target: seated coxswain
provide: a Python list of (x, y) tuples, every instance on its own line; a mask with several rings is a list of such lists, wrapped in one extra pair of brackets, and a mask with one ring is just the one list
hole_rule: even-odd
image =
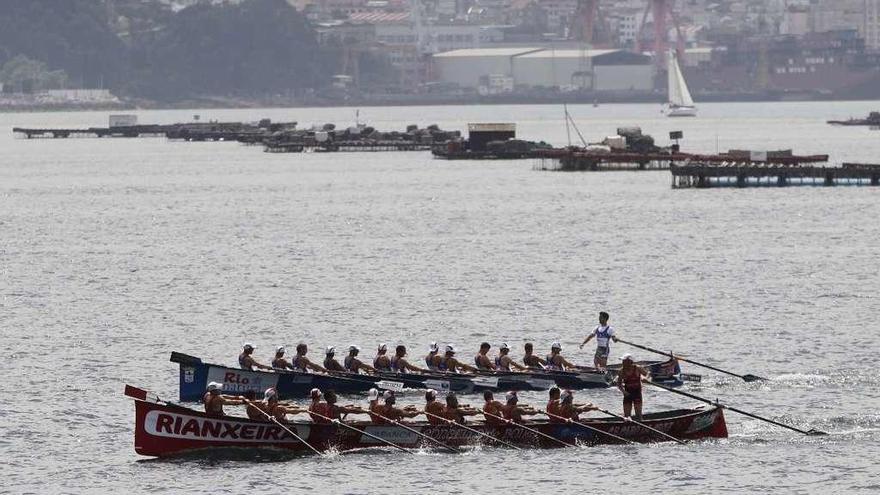
[(398, 408), (394, 406), (396, 399), (394, 392), (390, 390), (386, 390), (383, 395), (384, 405), (378, 405), (372, 409), (371, 418), (374, 424), (385, 424), (389, 421), (399, 421), (405, 418), (411, 418), (422, 414), (415, 407), (411, 405), (404, 408)]
[(598, 409), (592, 404), (574, 404), (573, 400), (574, 394), (571, 390), (566, 390), (561, 393), (559, 410), (560, 412), (559, 416), (572, 421), (578, 421), (580, 413)]
[(246, 412), (249, 419), (269, 421), (266, 414), (279, 421), (286, 421), (286, 414), (294, 415), (308, 411), (307, 410), (294, 405), (283, 404), (279, 403), (277, 391), (273, 388), (269, 388), (264, 393), (264, 397), (262, 401), (252, 401), (247, 404)]
[(296, 352), (297, 354), (292, 363), (294, 371), (308, 372), (310, 370), (322, 372), (327, 372), (327, 370), (321, 366), (311, 362), (306, 356), (308, 349), (307, 345), (304, 343), (299, 343), (296, 348)]
[(237, 359), (241, 369), (251, 371), (255, 368), (268, 370), (272, 370), (272, 367), (256, 362), (252, 355), (255, 349), (253, 345), (249, 343), (245, 343), (242, 352)]
[(444, 413), (444, 406), (437, 399), (437, 392), (432, 389), (428, 389), (425, 394), (425, 398), (426, 402), (424, 408), (429, 423), (434, 425), (443, 423)]
[(480, 412), (466, 405), (460, 405), (455, 394), (451, 393), (446, 396), (446, 405), (443, 410), (443, 417), (459, 424), (465, 424), (467, 416), (473, 416), (478, 414)]
[(326, 350), (323, 366), (327, 371), (342, 372), (346, 371), (344, 367), (335, 359), (335, 346), (329, 346)]
[(477, 369), (468, 365), (458, 362), (454, 356), (456, 352), (454, 345), (450, 344), (445, 347), (445, 354), (439, 362), (437, 367), (439, 371), (454, 373), (458, 373), (462, 370), (472, 372), (477, 372)]
[(549, 370), (564, 371), (567, 369), (573, 369), (577, 366), (569, 362), (561, 355), (562, 347), (559, 342), (553, 342), (551, 346), (551, 353), (547, 356), (546, 361), (545, 368)]
[(503, 404), (500, 402), (494, 399), (494, 395), (491, 391), (487, 390), (484, 393), (484, 405), (482, 409), (487, 424), (503, 424), (502, 417), (503, 419)]
[(432, 342), (429, 347), (429, 353), (425, 357), (425, 361), (427, 369), (431, 371), (439, 371), (438, 366), (443, 357), (439, 355), (439, 347), (436, 342)]
[(482, 371), (493, 371), (497, 368), (488, 356), (488, 352), (492, 346), (487, 342), (483, 342), (480, 346), (479, 352), (475, 355), (474, 359), (476, 368)]
[(387, 355), (387, 344), (384, 343), (379, 346), (377, 350), (377, 354), (373, 361), (373, 368), (378, 372), (391, 372), (391, 363), (390, 359)]
[(506, 399), (507, 403), (502, 407), (502, 411), (504, 419), (516, 423), (523, 423), (523, 416), (530, 416), (540, 413), (529, 406), (518, 406), (518, 397), (516, 391), (509, 391), (506, 395)]
[(359, 353), (360, 349), (357, 345), (349, 345), (349, 355), (344, 360), (344, 367), (345, 371), (355, 374), (359, 374), (360, 370), (364, 370), (366, 372), (375, 372), (376, 370), (372, 367), (364, 363), (359, 359), (357, 357)]
[[(343, 417), (348, 414), (364, 414), (367, 412), (360, 407), (352, 405), (341, 406), (336, 404), (337, 400), (337, 396), (333, 390), (328, 390), (322, 394), (318, 389), (314, 389), (318, 391), (318, 400), (314, 400), (309, 409), (314, 422), (318, 423), (327, 424), (334, 420), (341, 421)], [(323, 396), (324, 402), (319, 401)]]
[(542, 359), (533, 353), (533, 343), (526, 343), (524, 346), (524, 355), (522, 359), (523, 363), (527, 369), (532, 370), (542, 370), (547, 363)]
[(391, 357), (390, 363), (391, 371), (398, 373), (404, 373), (408, 371), (423, 373), (428, 371), (424, 369), (413, 365), (407, 362), (406, 355), (407, 351), (405, 345), (397, 345), (395, 351), (395, 356)]
[(223, 405), (240, 405), (246, 403), (244, 396), (230, 396), (221, 394), (222, 388), (222, 384), (217, 382), (210, 382), (207, 386), (206, 392), (203, 396), (204, 407), (206, 415), (210, 417), (222, 417), (226, 415), (223, 409)]
[(525, 371), (529, 368), (520, 365), (517, 363), (509, 356), (510, 348), (507, 343), (502, 343), (499, 348), (499, 355), (495, 357), (495, 366), (498, 371), (512, 371), (511, 367), (519, 371)]
[(286, 351), (284, 346), (277, 346), (275, 356), (271, 363), (272, 368), (281, 370), (294, 369), (292, 364), (284, 357)]

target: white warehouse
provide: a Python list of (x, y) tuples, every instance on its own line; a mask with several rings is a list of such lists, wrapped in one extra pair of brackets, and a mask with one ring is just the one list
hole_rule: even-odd
[(433, 58), (438, 79), (443, 82), (454, 83), (464, 87), (478, 87), (482, 76), (513, 76), (513, 59), (517, 56), (539, 51), (542, 49), (536, 47), (526, 48), (487, 48), (461, 49), (435, 54)]

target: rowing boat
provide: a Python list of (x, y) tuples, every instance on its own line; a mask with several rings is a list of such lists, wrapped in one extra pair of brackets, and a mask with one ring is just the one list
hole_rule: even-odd
[(241, 395), (251, 398), (260, 396), (268, 388), (275, 388), (282, 399), (307, 397), (312, 388), (332, 389), (339, 393), (362, 393), (374, 388), (399, 391), (405, 388), (414, 389), (432, 389), (442, 392), (453, 392), (461, 394), (478, 393), (485, 390), (500, 391), (510, 391), (546, 390), (555, 385), (571, 389), (606, 388), (612, 383), (613, 373), (591, 369), (561, 372), (489, 372), (472, 375), (449, 373), (380, 373), (373, 375), (346, 373), (321, 374), (308, 372), (275, 370), (271, 371), (245, 370), (204, 362), (200, 358), (182, 353), (171, 352), (171, 361), (179, 364), (179, 400), (188, 402), (200, 400), (209, 382), (217, 382), (223, 384), (223, 393)]
[[(296, 453), (308, 453), (312, 450), (296, 436), (320, 451), (334, 450), (339, 451), (386, 447), (378, 438), (406, 448), (431, 447), (419, 433), (454, 447), (492, 443), (482, 433), (516, 446), (532, 448), (551, 448), (566, 444), (591, 445), (621, 443), (606, 432), (632, 442), (647, 443), (666, 441), (665, 437), (633, 422), (609, 418), (589, 418), (580, 420), (587, 428), (573, 424), (534, 421), (526, 424), (530, 430), (513, 425), (493, 425), (477, 422), (468, 425), (472, 431), (448, 424), (433, 425), (422, 422), (406, 423), (407, 429), (394, 425), (377, 425), (361, 422), (346, 423), (352, 428), (342, 428), (332, 423), (289, 422), (278, 424), (239, 417), (210, 417), (201, 411), (163, 401), (143, 390), (128, 386), (125, 393), (135, 401), (135, 451), (142, 456), (167, 457), (193, 452), (209, 452), (227, 449), (274, 449)], [(727, 437), (727, 430), (722, 408), (714, 406), (646, 414), (642, 420), (645, 425), (676, 438), (689, 440)]]

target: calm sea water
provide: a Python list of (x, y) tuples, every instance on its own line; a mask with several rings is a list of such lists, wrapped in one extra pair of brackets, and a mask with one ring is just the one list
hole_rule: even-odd
[[(107, 113), (0, 114), (0, 332), (4, 377), (0, 393), (0, 493), (217, 492), (417, 493), (516, 490), (543, 492), (585, 490), (618, 493), (663, 489), (684, 492), (872, 493), (880, 490), (877, 456), (880, 433), (880, 384), (875, 365), (880, 307), (880, 189), (864, 187), (702, 190), (671, 190), (669, 172), (554, 173), (534, 171), (530, 162), (443, 162), (422, 153), (276, 155), (233, 143), (185, 143), (154, 139), (13, 140), (11, 126), (105, 126)], [(534, 342), (542, 351), (558, 338), (574, 361), (589, 362), (592, 354), (575, 348), (599, 310), (608, 310), (620, 336), (738, 371), (771, 377), (768, 382), (747, 384), (691, 366), (684, 371), (704, 374), (704, 382), (690, 391), (802, 427), (827, 430), (828, 437), (806, 437), (728, 412), (730, 439), (689, 444), (515, 452), (486, 448), (465, 455), (361, 453), (330, 458), (144, 461), (133, 452), (133, 406), (122, 394), (123, 383), (143, 386), (171, 399), (176, 395), (177, 370), (167, 359), (173, 349), (232, 364), (243, 340), (253, 341), (266, 361), (275, 345), (308, 341), (317, 356), (320, 346), (361, 344), (367, 357), (378, 342), (407, 343), (417, 358), (431, 340), (456, 342), (467, 358), (481, 341)], [(655, 105), (572, 106), (570, 110), (588, 141), (600, 140), (621, 125), (639, 125), (665, 145), (669, 130), (684, 130), (683, 148), (707, 153), (730, 148), (793, 149), (800, 153), (831, 153), (836, 161), (880, 162), (880, 131), (827, 127), (824, 119), (866, 115), (877, 103), (702, 104), (697, 120), (666, 120)], [(472, 121), (516, 121), (521, 137), (566, 144), (561, 108), (554, 106), (364, 108), (360, 118), (384, 130), (414, 123), (460, 129)], [(203, 119), (331, 121), (343, 124), (354, 121), (354, 109), (138, 111), (141, 122), (177, 122), (199, 113)], [(696, 405), (666, 392), (648, 390), (648, 410)], [(618, 409), (620, 395), (610, 390), (578, 393), (578, 398)], [(523, 401), (543, 405), (544, 394), (532, 393)], [(631, 351), (618, 343), (612, 354)]]

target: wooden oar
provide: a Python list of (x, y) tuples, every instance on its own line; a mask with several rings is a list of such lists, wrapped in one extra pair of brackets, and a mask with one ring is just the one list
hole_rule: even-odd
[(511, 424), (525, 430), (550, 440), (561, 445), (568, 447), (575, 446), (575, 445), (561, 440), (519, 423), (514, 422), (505, 418), (484, 411), (480, 411), (483, 415), (497, 419), (507, 424)]
[(297, 440), (304, 444), (316, 454), (321, 455), (323, 453), (310, 444), (304, 439), (298, 435), (292, 430), (283, 424), (273, 416), (264, 411), (260, 408), (247, 399), (244, 399), (244, 402), (260, 412), (264, 416), (269, 419), (284, 430), (291, 435)]
[(375, 411), (370, 413), (388, 422), (413, 433), (425, 439), (454, 453), (461, 453), (460, 450), (436, 439), (430, 436), (420, 432), (413, 428), (407, 426), (396, 420), (391, 419), (376, 413)]
[(517, 446), (500, 439), (501, 438), (494, 437), (478, 430), (456, 422), (452, 420), (439, 416), (433, 414), (426, 411), (422, 411), (426, 416), (434, 418), (456, 426), (489, 439), (493, 441), (504, 445), (516, 450), (523, 450)]
[(375, 435), (369, 433), (363, 430), (356, 428), (336, 419), (331, 418), (309, 410), (309, 414), (310, 414), (326, 420), (336, 425), (349, 429), (367, 436), (399, 450), (407, 453), (415, 455), (413, 451)]
[(682, 440), (671, 435), (656, 429), (634, 419), (625, 417), (604, 409), (597, 408), (597, 410), (608, 415), (622, 420), (627, 421), (640, 426), (645, 429), (651, 431), (669, 439), (683, 445), (687, 444)]
[(678, 390), (649, 381), (644, 382), (656, 387), (696, 400), (730, 410), (749, 417), (756, 419), (806, 435), (810, 436), (823, 435), (827, 435), (827, 433), (816, 429), (804, 430), (788, 425), (729, 406), (689, 393)]
[(549, 417), (561, 420), (567, 423), (574, 424), (582, 427), (593, 432), (597, 432), (615, 439), (625, 443), (631, 444), (635, 444), (635, 442), (594, 427), (585, 424), (571, 419), (549, 413), (545, 411), (540, 412)]
[(617, 339), (617, 341), (625, 344), (651, 352), (671, 357), (675, 359), (716, 371), (739, 378), (747, 382), (751, 382), (761, 380), (767, 380), (765, 378), (751, 374), (742, 375), (718, 368), (702, 363), (674, 355), (670, 352), (662, 351), (621, 339)]

